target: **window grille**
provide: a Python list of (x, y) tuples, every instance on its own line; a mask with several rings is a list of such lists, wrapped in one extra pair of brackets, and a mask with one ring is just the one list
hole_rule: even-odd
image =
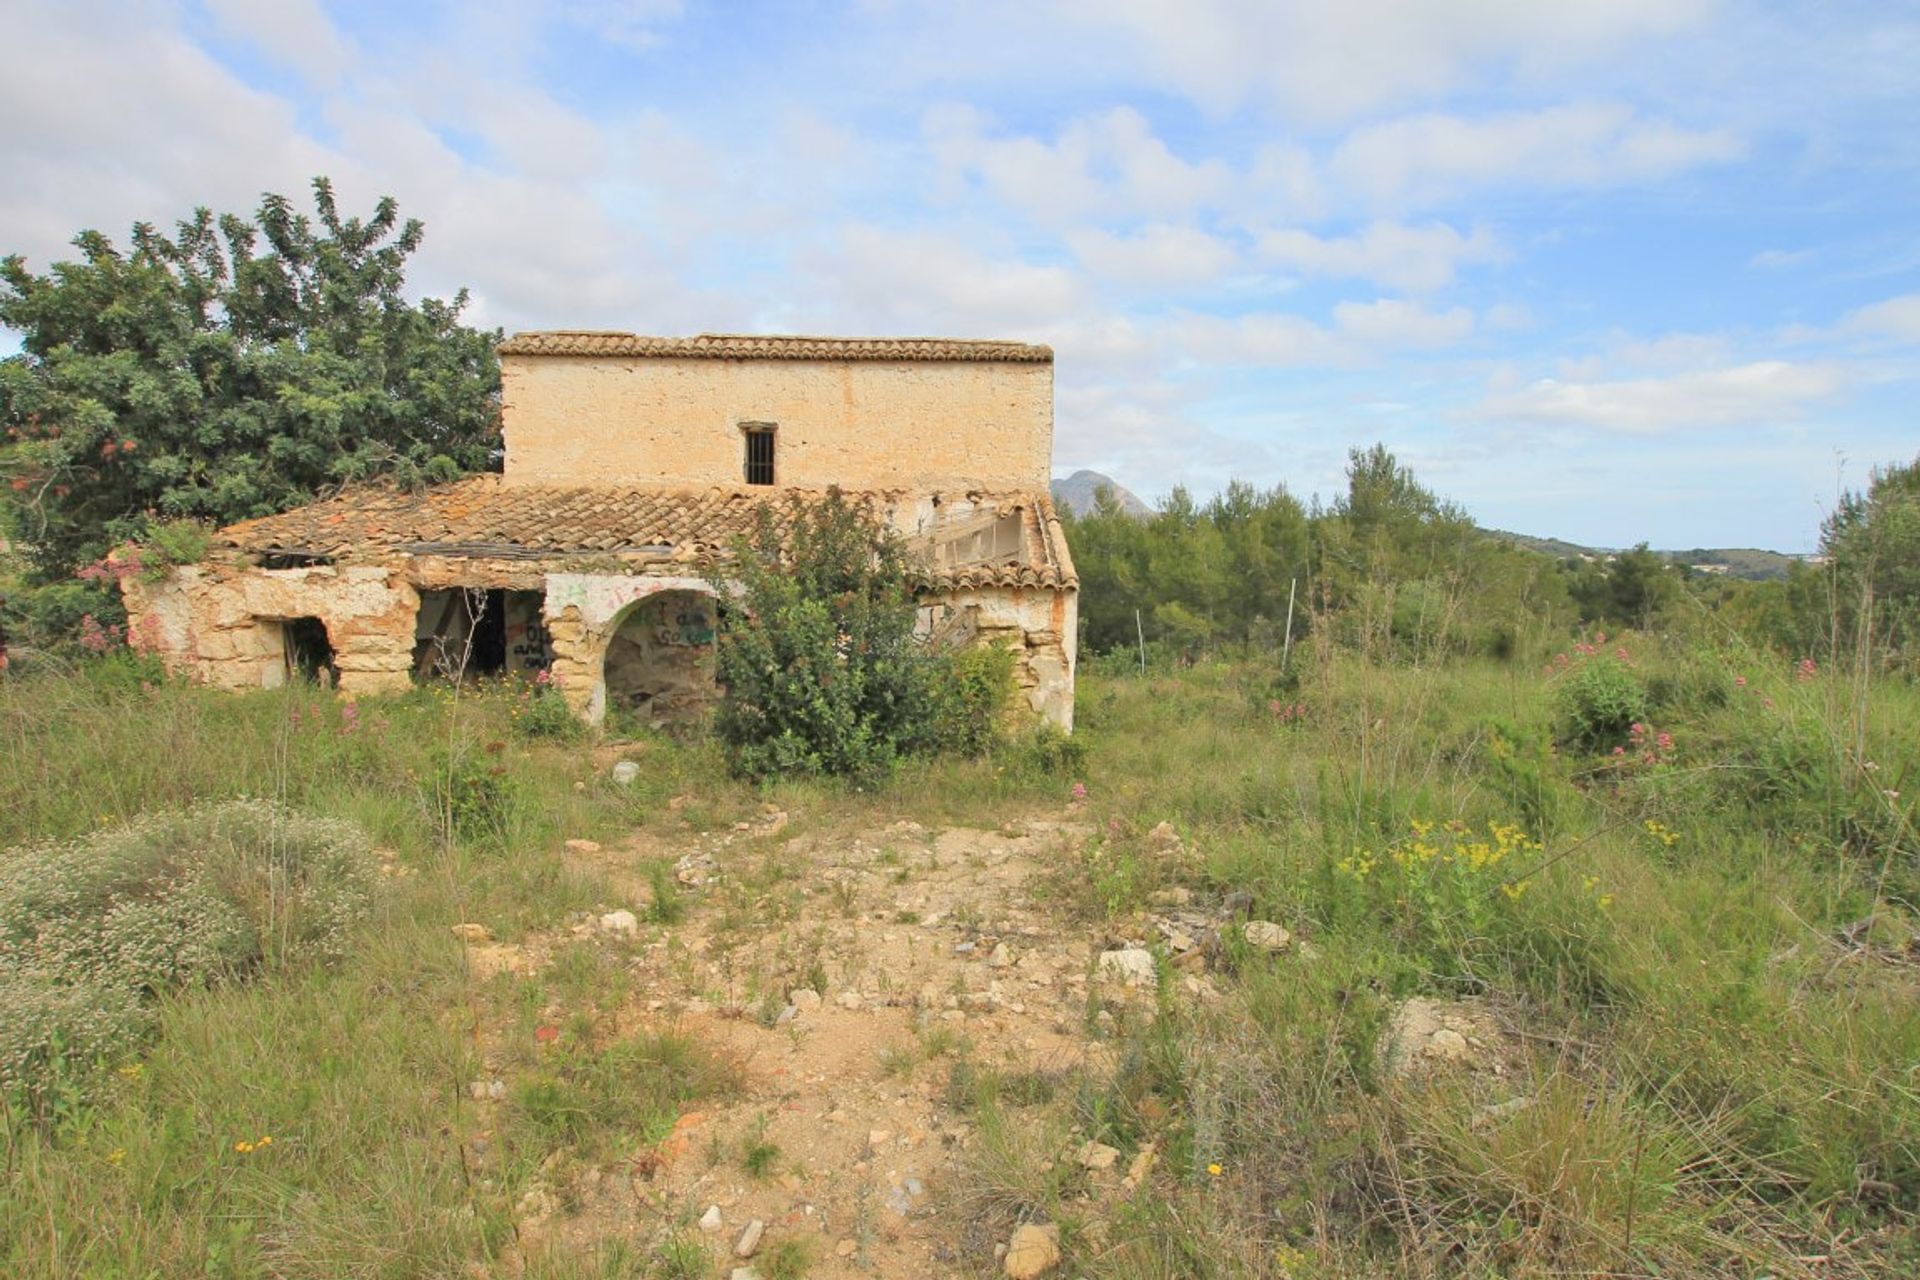
[(775, 482), (774, 447), (775, 431), (771, 424), (743, 424), (744, 446), (744, 478), (746, 484), (772, 486)]

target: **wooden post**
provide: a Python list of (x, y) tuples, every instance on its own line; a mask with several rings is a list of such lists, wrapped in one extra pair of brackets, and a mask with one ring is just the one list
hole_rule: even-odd
[(1147, 671), (1147, 662), (1143, 626), (1140, 609), (1136, 608), (1136, 625), (1138, 640), (1141, 672), (1144, 678)]
[(1294, 613), (1295, 594), (1297, 587), (1297, 577), (1290, 580), (1289, 602), (1283, 644), (1283, 654), (1282, 671), (1285, 672), (1290, 658), (1291, 634), (1291, 626)]

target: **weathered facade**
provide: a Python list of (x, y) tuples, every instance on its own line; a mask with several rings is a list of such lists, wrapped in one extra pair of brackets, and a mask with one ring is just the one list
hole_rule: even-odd
[(548, 671), (579, 712), (597, 722), (616, 703), (658, 720), (696, 714), (714, 695), (713, 639), (728, 598), (726, 560), (765, 503), (834, 487), (864, 501), (905, 538), (925, 566), (921, 621), (929, 635), (1012, 646), (1024, 705), (1064, 729), (1072, 726), (1078, 583), (1049, 496), (1053, 369), (1048, 348), (1003, 342), (706, 336), (678, 340), (603, 333), (520, 334), (501, 345), (505, 470), (411, 493), (371, 487), (218, 531), (215, 553), (154, 583), (129, 574), (123, 586), (136, 633), (172, 665), (223, 688), (257, 688), (320, 672), (346, 692), (389, 691), (438, 674)]

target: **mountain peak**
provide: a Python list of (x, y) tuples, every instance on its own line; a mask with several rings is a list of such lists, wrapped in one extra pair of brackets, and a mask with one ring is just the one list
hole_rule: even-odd
[(1101, 487), (1111, 488), (1125, 514), (1136, 516), (1152, 515), (1152, 509), (1135, 495), (1103, 473), (1083, 468), (1062, 479), (1056, 478), (1051, 482), (1051, 493), (1056, 504), (1066, 508), (1077, 516), (1085, 516), (1094, 510), (1096, 493)]

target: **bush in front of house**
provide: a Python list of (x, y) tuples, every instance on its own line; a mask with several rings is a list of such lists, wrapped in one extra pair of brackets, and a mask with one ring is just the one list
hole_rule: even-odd
[(823, 500), (795, 499), (762, 509), (754, 534), (738, 550), (735, 574), (741, 594), (723, 615), (718, 650), (718, 677), (724, 691), (715, 724), (736, 773), (751, 777), (805, 774), (868, 776), (888, 771), (903, 757), (949, 751), (980, 753), (994, 739), (1012, 686), (1011, 655), (936, 651), (915, 636), (914, 565), (900, 539), (884, 526), (868, 503), (831, 490)]
[(236, 980), (291, 964), (335, 959), (345, 951), (351, 929), (369, 909), (375, 876), (365, 837), (352, 824), (300, 815), (268, 801), (237, 800), (143, 818), (70, 841), (25, 846), (0, 853), (0, 1098), (13, 1113), (45, 1120), (62, 1099), (84, 1094), (95, 1068), (132, 1052), (148, 1025), (147, 1001), (159, 995)]

